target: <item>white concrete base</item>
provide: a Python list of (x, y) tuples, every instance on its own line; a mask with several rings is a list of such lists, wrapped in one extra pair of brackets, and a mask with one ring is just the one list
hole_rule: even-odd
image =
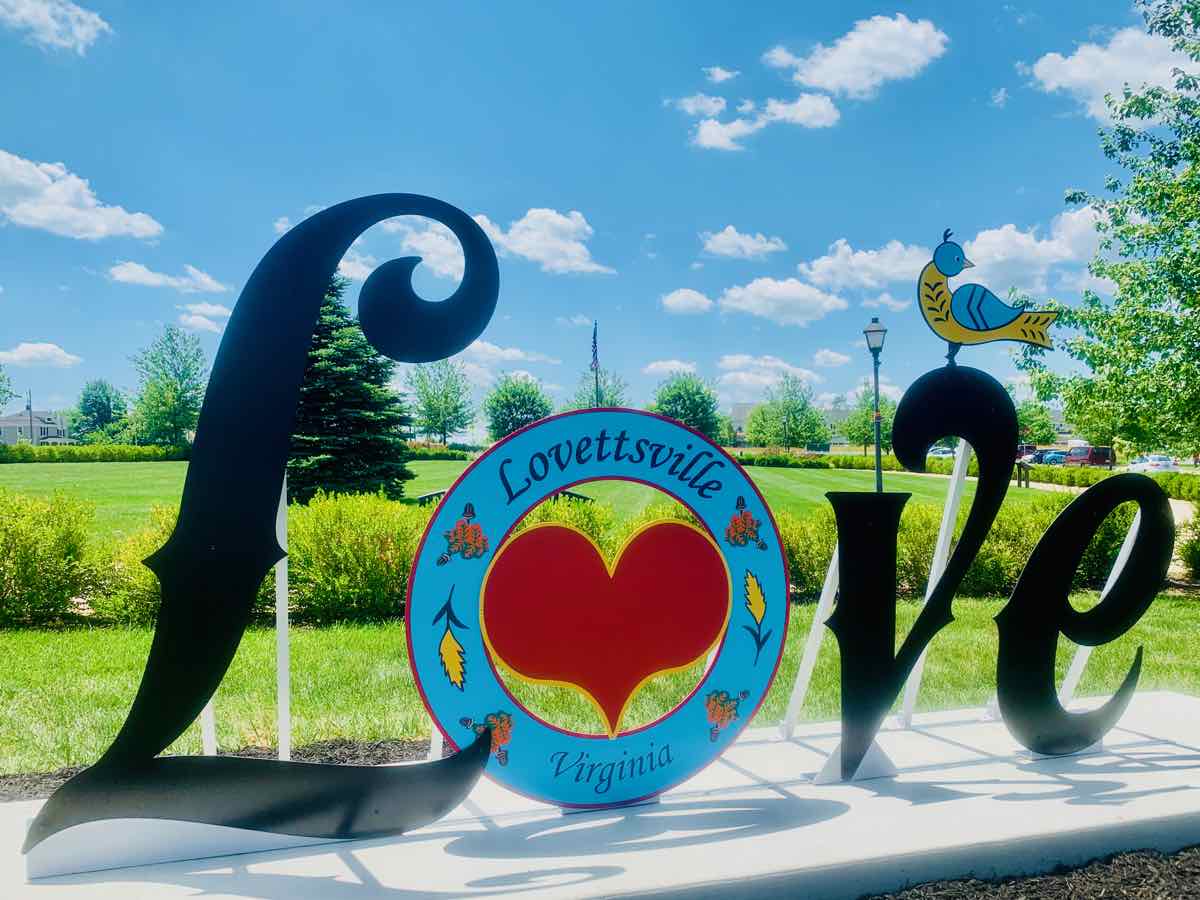
[[(1169, 693), (1139, 693), (1099, 753), (1034, 759), (980, 709), (917, 715), (912, 731), (885, 729), (877, 741), (899, 769), (896, 777), (819, 786), (811, 780), (838, 742), (837, 724), (801, 725), (791, 741), (781, 741), (775, 728), (746, 731), (722, 759), (664, 798), (660, 804), (563, 816), (556, 809), (517, 796), (488, 781), (480, 784), (464, 804), (435, 825), (398, 838), (338, 843), (52, 878), (26, 884), (19, 848), (38, 802), (0, 804), (0, 898), (264, 897), (329, 899), (500, 896), (589, 897), (649, 895), (695, 898), (741, 895), (847, 898), (935, 879), (1038, 873), (1126, 849), (1152, 848), (1169, 851), (1200, 842), (1200, 699)], [(95, 843), (121, 844), (125, 824), (109, 823)]]
[[(897, 767), (879, 745), (877, 741), (873, 741), (853, 776), (847, 780), (853, 782), (894, 776), (899, 773)], [(841, 773), (841, 746), (840, 742), (830, 754), (821, 769), (813, 778), (814, 785), (826, 785), (846, 782)]]

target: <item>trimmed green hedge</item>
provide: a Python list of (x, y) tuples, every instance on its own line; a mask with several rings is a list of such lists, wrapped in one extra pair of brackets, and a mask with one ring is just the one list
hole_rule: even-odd
[(775, 467), (805, 469), (828, 469), (833, 467), (825, 457), (801, 456), (784, 453), (765, 452), (757, 454), (738, 454), (734, 457), (743, 467)]
[[(88, 545), (90, 505), (60, 494), (44, 500), (0, 492), (0, 626), (13, 627), (48, 623), (87, 614), (91, 621), (143, 625), (154, 622), (160, 601), (159, 582), (141, 561), (164, 543), (176, 523), (176, 508), (157, 508), (145, 528), (112, 545)], [(413, 555), (433, 510), (372, 495), (317, 495), (308, 505), (293, 505), (289, 511), (289, 606), (294, 622), (313, 625), (393, 619), (401, 617)], [(959, 590), (963, 595), (994, 596), (1010, 593), (1033, 548), (1058, 513), (1074, 498), (1067, 493), (1045, 493), (1028, 504), (1005, 505)], [(823, 507), (805, 515), (779, 514), (777, 518), (795, 599), (816, 599), (837, 539), (831, 509)], [(684, 507), (670, 502), (652, 505), (631, 519), (619, 520), (608, 504), (560, 498), (541, 504), (526, 518), (525, 525), (546, 521), (569, 523), (590, 535), (610, 559), (634, 530), (647, 522), (667, 518), (691, 519)], [(899, 595), (913, 599), (922, 596), (942, 511), (935, 504), (909, 504), (902, 516), (897, 548)], [(1106, 520), (1088, 550), (1073, 583), (1076, 589), (1101, 587), (1132, 520), (1132, 504), (1125, 504)], [(266, 576), (254, 606), (254, 618), (269, 623), (274, 609), (274, 577)], [(1200, 537), (1194, 529), (1183, 550), (1185, 558), (1200, 563)]]
[(457, 449), (440, 445), (433, 445), (410, 443), (406, 445), (410, 454), (410, 460), (452, 460), (465, 461), (472, 459), (472, 454), (462, 449)]
[(94, 444), (74, 445), (42, 445), (19, 444), (15, 445), (0, 445), (0, 463), (93, 462), (141, 462), (186, 460), (190, 458), (190, 447), (174, 447)]
[(1190, 522), (1180, 528), (1180, 556), (1189, 577), (1192, 581), (1200, 581), (1200, 517), (1194, 517)]

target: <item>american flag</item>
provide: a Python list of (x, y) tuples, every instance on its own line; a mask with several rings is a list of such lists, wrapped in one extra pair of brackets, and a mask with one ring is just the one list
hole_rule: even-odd
[(593, 324), (592, 349), (592, 358), (590, 368), (593, 371), (599, 371), (598, 347), (597, 338), (598, 324), (595, 320)]

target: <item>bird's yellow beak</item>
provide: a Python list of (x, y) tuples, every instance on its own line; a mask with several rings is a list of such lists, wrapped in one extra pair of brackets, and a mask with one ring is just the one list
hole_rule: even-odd
[(963, 269), (976, 267), (974, 263), (964, 257), (963, 265)]

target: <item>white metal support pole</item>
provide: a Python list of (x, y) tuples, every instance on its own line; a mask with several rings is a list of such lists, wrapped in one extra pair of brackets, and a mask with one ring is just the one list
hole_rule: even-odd
[[(1072, 660), (1059, 693), (1059, 703), (1065, 707), (1072, 700), (1094, 647), (1079, 644)], [(1101, 595), (1101, 599), (1108, 594), (1124, 567), (1131, 552), (1140, 523), (1140, 509), (1135, 516), (1107, 579)]]
[(837, 548), (835, 546), (806, 641), (801, 661), (790, 697), (784, 721), (781, 725), (781, 735), (786, 741), (791, 738), (807, 693), (825, 629), (825, 622), (831, 611), (839, 583), (839, 561)]
[[(290, 652), (288, 598), (288, 561), (285, 555), (275, 566), (275, 575), (277, 678), (277, 707), (278, 759), (285, 761), (291, 759), (290, 685)], [(287, 502), (287, 480), (285, 472), (276, 518), (276, 536), (280, 547), (286, 552), (288, 547), (287, 523), (288, 519)]]
[[(971, 446), (964, 440), (960, 439), (957, 450), (938, 535), (935, 545), (925, 596), (926, 603), (946, 568), (971, 455)], [(927, 648), (920, 655), (906, 683), (900, 721), (903, 728), (911, 728), (914, 709), (920, 689)]]
[(210, 698), (200, 714), (200, 724), (203, 755), (214, 756), (217, 752), (215, 725), (215, 718), (212, 698)]

